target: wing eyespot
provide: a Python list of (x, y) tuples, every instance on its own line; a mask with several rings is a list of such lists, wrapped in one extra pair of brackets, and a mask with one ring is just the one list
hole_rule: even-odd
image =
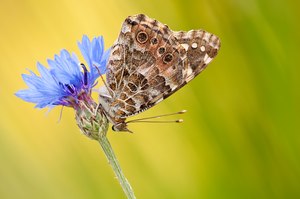
[(165, 47), (160, 47), (158, 50), (159, 55), (160, 54), (163, 54), (165, 51), (166, 50)]
[(151, 44), (154, 45), (158, 43), (158, 42), (157, 38), (152, 38), (151, 40)]
[(165, 55), (163, 59), (163, 62), (166, 64), (172, 61), (173, 57), (174, 56), (170, 53), (169, 53)]
[(140, 44), (143, 44), (147, 42), (148, 38), (148, 34), (144, 31), (141, 31), (137, 34), (136, 39)]

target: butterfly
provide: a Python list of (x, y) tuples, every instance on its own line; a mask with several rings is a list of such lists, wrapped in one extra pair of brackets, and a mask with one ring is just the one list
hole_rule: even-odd
[(126, 131), (131, 132), (127, 127), (126, 119), (131, 116), (135, 115), (152, 107), (171, 95), (197, 76), (212, 60), (217, 54), (220, 47), (220, 39), (215, 35), (202, 30), (178, 31), (172, 31), (164, 24), (143, 14), (133, 15), (126, 18), (122, 25), (121, 31), (115, 43), (113, 44), (107, 66), (105, 87), (100, 90), (99, 97), (100, 108), (112, 124), (114, 131)]

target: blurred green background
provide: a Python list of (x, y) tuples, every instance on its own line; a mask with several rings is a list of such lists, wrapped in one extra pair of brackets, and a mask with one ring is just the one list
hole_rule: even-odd
[(187, 109), (188, 113), (181, 117), (186, 121), (181, 124), (131, 124), (134, 134), (109, 132), (109, 137), (125, 173), (134, 188), (137, 198), (149, 199), (156, 198), (196, 198), (215, 199), (300, 198), (300, 105), (300, 65), (298, 60), (300, 40), (299, 27), (300, 14), (298, 1), (285, 0), (227, 0), (173, 1), (169, 0), (135, 1), (93, 1), (49, 0), (45, 1), (31, 0), (1, 0), (0, 13), (0, 199), (29, 198), (87, 199), (92, 198), (125, 198), (122, 191), (97, 142), (88, 139), (80, 133), (75, 123), (73, 109), (64, 109), (62, 121), (58, 123), (60, 107), (51, 111), (34, 109), (32, 104), (27, 103), (14, 96), (15, 91), (27, 87), (21, 78), (21, 73), (27, 73), (26, 68), (36, 71), (36, 61), (46, 64), (46, 58), (51, 58), (63, 48), (79, 53), (76, 42), (86, 33), (89, 37), (104, 35), (106, 47), (111, 46), (119, 33), (121, 24), (128, 15), (143, 13), (168, 25), (174, 30), (204, 29), (221, 37), (222, 46), (218, 56), (201, 75), (171, 97), (136, 118), (157, 115)]

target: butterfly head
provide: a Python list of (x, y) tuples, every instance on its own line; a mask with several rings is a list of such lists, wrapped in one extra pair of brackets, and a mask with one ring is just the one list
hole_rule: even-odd
[(123, 122), (122, 123), (118, 123), (112, 126), (112, 130), (115, 131), (119, 131), (133, 133), (132, 131), (127, 128), (127, 123)]

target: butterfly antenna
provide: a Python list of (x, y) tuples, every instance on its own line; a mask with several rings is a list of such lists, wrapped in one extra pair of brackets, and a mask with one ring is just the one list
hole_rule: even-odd
[[(151, 119), (149, 122), (148, 120), (146, 121), (141, 120), (137, 121), (129, 121), (132, 123), (182, 123), (183, 121), (183, 119), (178, 119), (176, 120), (171, 120), (157, 121), (153, 121), (155, 120), (151, 121)], [(126, 125), (128, 123), (127, 121)]]
[(184, 121), (181, 119), (174, 120), (158, 121), (153, 121), (149, 119), (157, 119), (163, 117), (170, 116), (174, 115), (183, 114), (187, 112), (186, 110), (181, 110), (181, 111), (173, 113), (166, 114), (155, 116), (143, 118), (127, 121), (129, 122), (126, 122), (126, 124), (131, 123), (143, 122), (144, 123), (180, 123)]
[(102, 74), (99, 68), (99, 67), (94, 64), (93, 65), (97, 70), (102, 81), (109, 93), (112, 98), (113, 94), (110, 87), (107, 86), (109, 85), (107, 85), (105, 80), (104, 79)]

